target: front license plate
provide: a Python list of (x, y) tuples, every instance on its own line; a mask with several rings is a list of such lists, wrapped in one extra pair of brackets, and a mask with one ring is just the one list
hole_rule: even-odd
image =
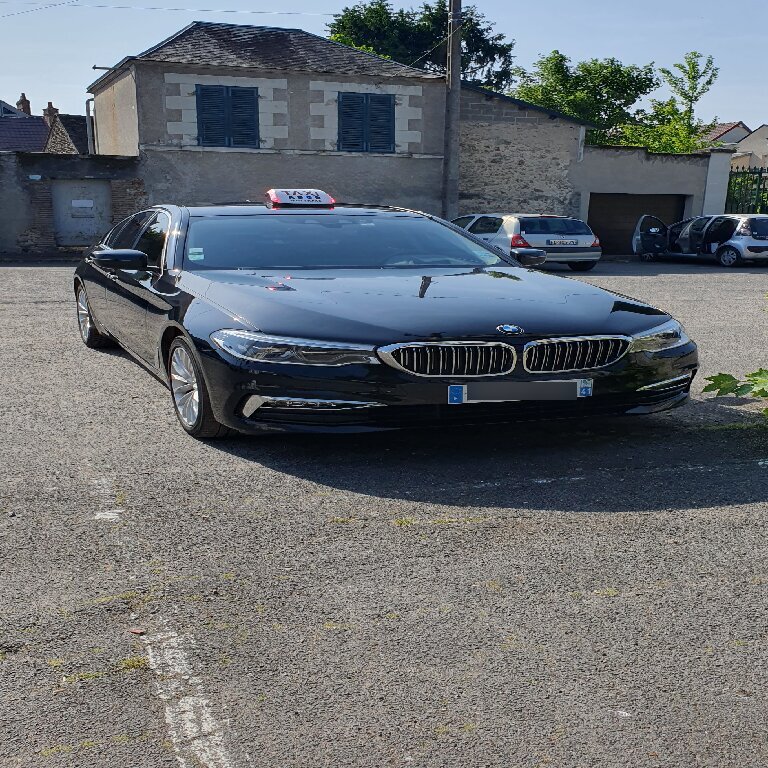
[(578, 245), (578, 240), (553, 240), (549, 239), (551, 240), (547, 240), (547, 245), (564, 245), (562, 246), (571, 245)]
[(497, 402), (565, 400), (573, 400), (585, 397), (591, 397), (593, 393), (593, 380), (589, 379), (544, 381), (536, 382), (480, 382), (463, 385), (448, 385), (448, 404), (454, 404), (489, 402)]

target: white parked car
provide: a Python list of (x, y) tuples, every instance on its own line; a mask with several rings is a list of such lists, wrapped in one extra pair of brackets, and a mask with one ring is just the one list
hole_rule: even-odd
[(585, 222), (569, 217), (541, 214), (511, 214), (493, 213), (489, 214), (469, 214), (453, 219), (452, 223), (463, 228), (488, 243), (504, 250), (529, 247), (545, 250), (548, 263), (565, 263), (574, 271), (589, 271), (598, 263), (602, 253), (599, 240)]
[(633, 250), (643, 261), (650, 261), (660, 257), (670, 256), (677, 257), (713, 258), (723, 267), (733, 267), (745, 261), (757, 261), (768, 264), (768, 214), (726, 214), (718, 215), (699, 216), (669, 225), (652, 215), (645, 215), (638, 221), (633, 238)]

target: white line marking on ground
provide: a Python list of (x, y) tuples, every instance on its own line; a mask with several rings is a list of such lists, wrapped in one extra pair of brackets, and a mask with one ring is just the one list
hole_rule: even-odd
[(94, 497), (98, 500), (98, 504), (101, 508), (94, 514), (93, 519), (95, 520), (115, 522), (120, 520), (120, 515), (124, 512), (124, 508), (108, 508), (114, 504), (115, 499), (114, 488), (112, 481), (104, 478), (97, 478), (90, 481), (91, 486), (90, 495)]
[(227, 753), (224, 741), (224, 728), (215, 720), (210, 704), (205, 696), (201, 680), (194, 675), (190, 662), (184, 650), (182, 638), (173, 631), (165, 631), (141, 637), (148, 651), (150, 668), (155, 672), (156, 691), (165, 704), (165, 718), (169, 728), (169, 734), (178, 761), (182, 768), (198, 768), (233, 768), (233, 764)]

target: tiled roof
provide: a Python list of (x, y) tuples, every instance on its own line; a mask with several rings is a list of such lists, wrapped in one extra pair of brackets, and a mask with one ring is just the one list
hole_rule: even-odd
[(74, 115), (62, 114), (57, 116), (69, 136), (78, 154), (88, 154), (88, 143), (86, 115)]
[[(385, 77), (404, 77), (426, 79), (442, 79), (440, 75), (411, 67), (343, 45), (299, 29), (263, 27), (205, 22), (194, 22), (172, 36), (142, 53), (122, 60), (112, 72), (131, 60), (159, 61), (172, 63), (196, 65), (202, 64), (238, 68), (318, 72)], [(90, 91), (101, 81), (109, 78), (111, 73), (107, 73), (89, 87)]]
[(708, 141), (716, 141), (719, 139), (729, 131), (736, 127), (741, 126), (747, 131), (751, 130), (741, 121), (736, 121), (734, 122), (729, 122), (716, 124), (714, 128), (710, 132), (706, 134), (705, 139)]
[(462, 81), (462, 90), (475, 92), (489, 99), (496, 99), (513, 104), (522, 109), (541, 112), (553, 118), (558, 118), (590, 128), (597, 128), (592, 124), (561, 112), (544, 107), (491, 90), (467, 81)]
[(42, 117), (32, 116), (23, 118), (15, 117), (8, 117), (0, 118), (0, 151), (19, 151), (36, 152), (43, 151), (48, 135), (48, 126)]

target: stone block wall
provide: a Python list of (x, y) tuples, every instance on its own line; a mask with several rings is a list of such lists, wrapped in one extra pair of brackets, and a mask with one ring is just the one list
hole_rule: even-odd
[(462, 93), (461, 116), (461, 140), (459, 213), (484, 212), (535, 212), (565, 215), (579, 215), (579, 195), (568, 175), (573, 164), (578, 161), (583, 145), (583, 130), (579, 124), (536, 110), (529, 110), (508, 100), (486, 95), (465, 89)]
[(138, 175), (138, 159), (106, 156), (55, 155), (42, 153), (0, 152), (0, 210), (3, 214), (0, 224), (0, 253), (14, 255), (46, 253), (57, 250), (57, 234), (55, 230), (53, 204), (53, 184), (59, 180), (104, 179), (110, 182), (112, 199), (111, 214), (113, 224), (148, 203), (143, 181)]

